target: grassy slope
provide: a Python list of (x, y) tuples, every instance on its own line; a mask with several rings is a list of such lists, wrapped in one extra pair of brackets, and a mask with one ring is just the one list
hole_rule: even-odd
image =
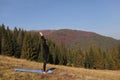
[(33, 69), (42, 69), (42, 63), (32, 62), (34, 61), (29, 61), (21, 59), (12, 58), (4, 56), (0, 56), (0, 80), (120, 80), (120, 71), (104, 70), (93, 70), (81, 68), (76, 68), (63, 66), (53, 65), (47, 64), (47, 69), (51, 68), (55, 68), (55, 71), (51, 74), (41, 74), (35, 73), (19, 72), (15, 72), (14, 69), (15, 68)]

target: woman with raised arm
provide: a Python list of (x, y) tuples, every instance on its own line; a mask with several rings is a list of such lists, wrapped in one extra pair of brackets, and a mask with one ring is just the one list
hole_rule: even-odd
[(39, 32), (40, 36), (41, 36), (42, 42), (41, 47), (43, 48), (40, 48), (44, 50), (42, 50), (43, 52), (42, 51), (43, 58), (43, 69), (45, 74), (46, 70), (46, 65), (48, 57), (49, 52), (49, 48), (46, 42), (46, 40), (42, 32)]

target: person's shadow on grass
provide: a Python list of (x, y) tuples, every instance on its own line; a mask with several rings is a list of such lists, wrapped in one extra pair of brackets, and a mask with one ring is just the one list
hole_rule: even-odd
[(52, 71), (53, 71), (57, 68), (49, 68), (47, 71), (51, 70)]

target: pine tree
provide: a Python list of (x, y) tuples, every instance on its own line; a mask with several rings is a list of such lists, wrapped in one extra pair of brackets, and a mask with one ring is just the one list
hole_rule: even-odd
[(106, 65), (107, 69), (111, 69), (109, 70), (113, 69), (114, 64), (113, 66), (114, 62), (114, 61), (111, 54), (107, 54), (107, 67)]
[(18, 32), (17, 28), (15, 26), (13, 33), (12, 41), (13, 43), (13, 52), (15, 57), (19, 57), (18, 56), (17, 54), (19, 53), (17, 53), (18, 51), (18, 46), (17, 42)]
[(103, 63), (103, 69), (107, 69), (107, 55), (105, 51), (102, 53)]
[(43, 46), (41, 45), (41, 41), (42, 43), (40, 36), (39, 38), (39, 52), (38, 57), (38, 61), (41, 62), (43, 61), (43, 57), (42, 52), (43, 54)]
[(39, 50), (39, 37), (35, 35), (37, 34), (32, 32), (27, 32), (25, 35), (25, 37), (23, 41), (23, 45), (22, 50), (21, 58), (25, 58), (29, 60), (36, 60), (37, 61), (38, 60)]
[(87, 51), (85, 54), (84, 67), (86, 68), (90, 68), (90, 61), (89, 63), (90, 59), (89, 54)]
[(2, 43), (2, 29), (0, 24), (0, 55), (1, 53), (1, 49), (2, 45), (1, 47)]
[(64, 53), (61, 53), (63, 57), (63, 63), (61, 64), (66, 65), (67, 65), (67, 51), (66, 47), (63, 47), (63, 49)]
[(96, 50), (95, 53), (95, 57), (94, 68), (99, 69), (104, 69), (104, 59), (102, 55), (103, 53), (99, 47), (98, 49), (94, 49)]
[(3, 24), (2, 23), (1, 29), (2, 33), (1, 31), (2, 35), (1, 33), (2, 36), (1, 41), (1, 54), (5, 55), (3, 54), (5, 54), (4, 51), (5, 53), (6, 41), (7, 43), (6, 39), (7, 33), (5, 29), (5, 25)]
[(68, 66), (72, 66), (73, 62), (73, 56), (72, 52), (73, 54), (73, 50), (69, 48), (66, 50), (68, 51), (67, 54), (67, 64)]
[(47, 43), (49, 47), (49, 57), (48, 62), (52, 64), (55, 64), (55, 59), (56, 49), (57, 49), (55, 44), (50, 40), (49, 39)]
[(75, 60), (74, 65), (78, 67), (84, 67), (84, 55), (81, 49), (82, 48), (78, 48), (78, 50), (76, 51), (74, 56)]
[(118, 65), (118, 69), (120, 69), (120, 45), (119, 43), (118, 49), (117, 60)]
[(23, 42), (22, 50), (21, 57), (22, 58), (28, 59), (29, 51), (30, 43), (29, 38), (29, 36), (30, 38), (29, 33), (26, 32), (25, 35)]
[(12, 38), (12, 33), (9, 28), (8, 26), (6, 30), (5, 27), (5, 25), (3, 23), (2, 28), (2, 54), (4, 55), (13, 56), (13, 52), (12, 43), (13, 45)]
[(64, 46), (62, 45), (60, 45), (59, 48), (58, 54), (59, 64), (64, 65), (68, 64), (67, 63), (67, 55), (66, 54), (67, 52)]
[(85, 67), (88, 68), (95, 68), (94, 64), (95, 62), (95, 54), (92, 47), (91, 46), (88, 53), (86, 53), (85, 58)]
[(40, 49), (41, 51), (39, 52), (38, 59), (39, 62), (43, 62), (43, 59), (42, 50), (41, 46)]
[(59, 64), (59, 59), (58, 58), (59, 54), (58, 56), (59, 52), (60, 54), (59, 47), (55, 45), (51, 40), (49, 46), (50, 51), (50, 55), (51, 57), (49, 59), (50, 63), (57, 64)]
[(18, 35), (18, 36), (16, 40), (17, 44), (16, 53), (14, 55), (15, 57), (20, 58), (22, 50), (22, 48), (24, 37), (24, 31), (20, 29), (19, 28)]
[(112, 56), (112, 57), (114, 61), (114, 69), (120, 69), (120, 43), (117, 48), (112, 50), (112, 54), (111, 52)]
[(36, 35), (39, 33), (33, 32), (32, 32), (31, 36), (32, 34), (32, 41), (31, 39), (32, 45), (32, 51), (31, 60), (33, 60), (37, 61), (38, 59), (39, 51), (40, 47), (39, 43), (40, 45), (39, 39), (40, 41), (39, 35)]
[(7, 41), (7, 46), (6, 48), (7, 50), (6, 49), (7, 53), (6, 51), (7, 55), (12, 56), (14, 55), (13, 47), (13, 43), (12, 38), (13, 34), (11, 30), (10, 31), (9, 27), (7, 27), (7, 39), (6, 37)]

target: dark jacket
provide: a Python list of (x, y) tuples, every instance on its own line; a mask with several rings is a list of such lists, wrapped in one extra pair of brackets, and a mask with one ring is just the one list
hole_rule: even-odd
[(44, 36), (41, 36), (42, 42), (42, 49), (43, 53), (42, 51), (43, 56), (43, 60), (47, 60), (49, 52), (49, 48), (46, 42), (46, 40)]

